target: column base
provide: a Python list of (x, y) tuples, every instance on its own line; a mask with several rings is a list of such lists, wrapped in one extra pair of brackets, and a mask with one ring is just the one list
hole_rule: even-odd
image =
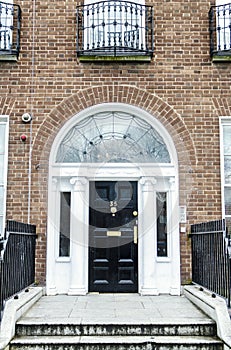
[(179, 296), (181, 293), (181, 288), (179, 287), (180, 288), (175, 287), (171, 287), (170, 290), (170, 295), (177, 296)]
[(80, 287), (82, 288), (76, 287), (70, 287), (67, 294), (70, 295), (86, 295), (88, 292), (85, 287)]
[(57, 295), (58, 293), (56, 286), (52, 286), (54, 287), (46, 287), (46, 295), (53, 296)]
[(142, 295), (159, 295), (159, 290), (156, 288), (141, 288), (140, 293)]

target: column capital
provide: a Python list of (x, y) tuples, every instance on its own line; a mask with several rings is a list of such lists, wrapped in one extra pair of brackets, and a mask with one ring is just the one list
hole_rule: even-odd
[(74, 186), (74, 191), (84, 191), (85, 187), (88, 182), (87, 178), (85, 177), (72, 177), (70, 180), (70, 184)]
[(175, 177), (170, 177), (169, 180), (170, 190), (173, 190), (175, 187), (176, 180)]
[(155, 186), (157, 183), (157, 179), (154, 177), (147, 176), (149, 177), (142, 176), (144, 177), (141, 177), (140, 181), (139, 182), (143, 187), (143, 191), (153, 191)]
[(52, 177), (52, 182), (51, 180), (52, 186), (52, 191), (56, 191), (57, 190), (58, 182), (58, 178), (56, 177)]

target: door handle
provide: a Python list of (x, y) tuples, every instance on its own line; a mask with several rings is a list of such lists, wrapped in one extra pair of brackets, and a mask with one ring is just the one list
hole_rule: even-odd
[(134, 229), (134, 244), (137, 244), (138, 242), (138, 228), (135, 224)]

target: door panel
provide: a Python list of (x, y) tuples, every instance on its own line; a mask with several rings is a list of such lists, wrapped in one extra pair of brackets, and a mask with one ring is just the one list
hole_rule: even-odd
[(124, 182), (107, 181), (105, 182), (90, 182), (90, 216), (89, 249), (89, 290), (93, 292), (137, 292), (138, 288), (138, 260), (137, 262), (138, 248), (136, 242), (134, 242), (134, 228), (137, 224), (137, 219), (134, 215), (134, 211), (137, 211), (137, 182)]

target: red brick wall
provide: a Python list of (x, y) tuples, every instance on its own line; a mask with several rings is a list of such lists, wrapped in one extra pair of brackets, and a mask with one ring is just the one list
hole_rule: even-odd
[[(75, 11), (77, 3), (72, 0), (60, 1), (35, 1), (36, 9), (34, 19), (34, 51), (32, 42), (33, 36), (33, 1), (25, 0), (16, 2), (22, 7), (21, 53), (17, 63), (0, 62), (0, 114), (8, 114), (10, 118), (9, 164), (7, 206), (7, 218), (26, 222), (28, 213), (28, 174), (30, 125), (21, 123), (21, 115), (25, 112), (31, 112), (34, 117), (32, 135), (33, 148), (32, 165), (31, 222), (36, 225), (38, 232), (37, 269), (37, 280), (45, 281), (47, 189), (48, 156), (53, 139), (64, 123), (80, 110), (93, 105), (104, 102), (121, 102), (141, 107), (153, 115), (163, 123), (171, 135), (175, 143), (179, 159), (180, 189), (180, 205), (187, 205), (188, 224), (221, 218), (220, 172), (219, 157), (219, 116), (231, 116), (231, 102), (230, 91), (231, 71), (229, 63), (212, 63), (209, 54), (209, 32), (208, 13), (212, 1), (174, 1), (168, 0), (147, 2), (154, 7), (155, 33), (155, 52), (151, 63), (81, 63), (76, 57), (75, 49), (76, 41), (76, 32)], [(190, 279), (190, 243), (186, 234), (181, 234), (182, 281)], [(23, 132), (29, 137), (23, 145), (19, 137)], [(36, 169), (39, 163), (41, 168)]]

